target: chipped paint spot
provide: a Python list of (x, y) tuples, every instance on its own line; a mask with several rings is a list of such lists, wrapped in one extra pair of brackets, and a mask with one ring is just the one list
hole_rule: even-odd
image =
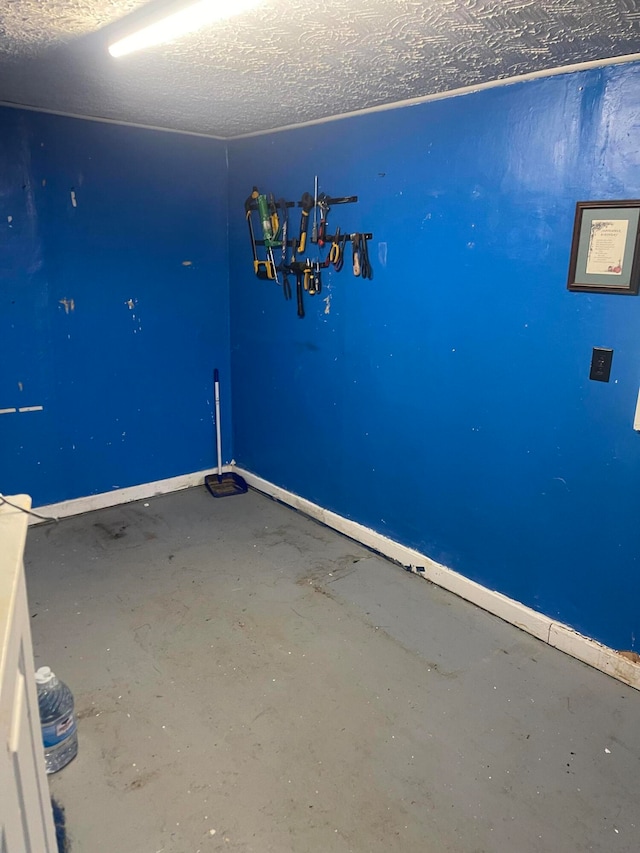
[(13, 222), (13, 217), (12, 215), (8, 215), (7, 217), (7, 221), (11, 226), (12, 220)]
[(59, 304), (61, 304), (64, 308), (65, 312), (67, 315), (75, 310), (75, 303), (74, 299), (69, 299), (66, 298), (59, 300)]
[(42, 185), (42, 187), (46, 187), (46, 179), (43, 179), (41, 183)]
[(189, 260), (185, 260), (182, 262), (182, 266), (187, 267), (192, 266), (192, 261)]
[(18, 381), (18, 387), (20, 392), (22, 392), (24, 387), (22, 382), (20, 381)]
[[(133, 333), (137, 335), (137, 332), (142, 330), (142, 325), (140, 320), (135, 313), (132, 313), (131, 318), (137, 324), (137, 328), (133, 328)], [(133, 311), (139, 300), (130, 298), (124, 304), (128, 307), (130, 311), (134, 312)]]
[(324, 312), (325, 316), (330, 314), (331, 304), (331, 295), (329, 294), (323, 300), (325, 304)]
[(72, 206), (75, 208), (77, 207), (77, 200), (76, 195), (74, 190), (72, 189), (70, 192)]
[(386, 267), (387, 261), (387, 242), (379, 242), (378, 245), (378, 258), (381, 266)]

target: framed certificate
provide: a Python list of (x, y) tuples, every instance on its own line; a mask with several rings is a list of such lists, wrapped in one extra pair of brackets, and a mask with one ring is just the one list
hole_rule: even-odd
[(577, 202), (569, 269), (568, 289), (574, 291), (586, 291), (602, 293), (638, 294), (640, 281), (640, 200), (623, 200), (619, 201)]

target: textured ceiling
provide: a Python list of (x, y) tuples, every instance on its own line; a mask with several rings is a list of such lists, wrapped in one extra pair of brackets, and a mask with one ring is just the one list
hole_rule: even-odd
[(0, 100), (69, 113), (200, 132), (225, 137), (294, 124), (546, 69), (640, 52), (640, 0), (336, 0), (266, 0), (258, 9), (187, 36), (175, 42), (115, 60), (108, 55), (107, 44), (139, 27), (148, 15), (177, 4), (162, 0), (2, 0), (0, 7)]

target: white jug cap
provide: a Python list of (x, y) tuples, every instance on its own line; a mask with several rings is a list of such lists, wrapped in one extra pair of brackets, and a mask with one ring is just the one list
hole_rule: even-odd
[(43, 666), (38, 669), (35, 674), (35, 679), (37, 684), (42, 685), (47, 683), (52, 680), (55, 676), (54, 674), (48, 666)]

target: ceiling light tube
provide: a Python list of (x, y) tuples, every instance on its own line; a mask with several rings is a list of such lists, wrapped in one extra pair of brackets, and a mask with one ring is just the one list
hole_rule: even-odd
[(258, 6), (262, 0), (204, 0), (200, 0), (149, 25), (109, 46), (109, 53), (114, 57), (120, 57), (135, 51), (171, 41), (209, 24), (235, 16)]

